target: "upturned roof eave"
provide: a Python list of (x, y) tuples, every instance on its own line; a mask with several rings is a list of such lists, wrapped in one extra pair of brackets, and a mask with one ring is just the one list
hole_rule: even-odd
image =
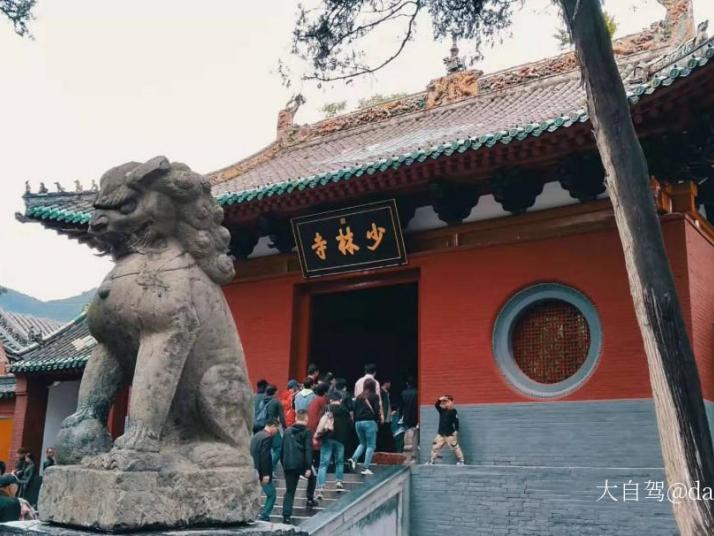
[[(582, 108), (540, 122), (523, 125), (515, 125), (509, 129), (492, 132), (475, 137), (457, 139), (453, 141), (395, 156), (305, 177), (293, 178), (260, 187), (233, 192), (220, 193), (217, 197), (220, 204), (228, 206), (288, 193), (293, 191), (319, 187), (327, 184), (365, 175), (371, 175), (391, 169), (397, 169), (458, 152), (494, 147), (497, 143), (508, 144), (514, 141), (522, 141), (529, 137), (537, 137), (546, 132), (554, 132), (559, 129), (588, 121), (589, 117), (586, 109)], [(707, 64), (714, 55), (713, 39), (709, 39), (692, 52), (691, 56), (682, 67), (675, 66), (667, 68), (664, 75), (657, 73), (645, 82), (632, 85), (627, 89), (627, 96), (631, 105), (636, 105), (643, 96), (652, 94), (660, 87), (667, 87), (680, 78), (687, 77), (694, 70)], [(699, 57), (694, 53), (699, 50), (703, 52)], [(682, 59), (673, 63), (682, 63)]]
[[(225, 207), (233, 207), (277, 197), (287, 197), (292, 193), (312, 189), (318, 189), (333, 183), (409, 167), (423, 162), (470, 151), (474, 151), (523, 140), (558, 131), (590, 120), (587, 111), (582, 108), (540, 122), (523, 125), (515, 125), (510, 129), (492, 132), (475, 137), (454, 139), (450, 142), (410, 152), (310, 176), (299, 177), (244, 190), (221, 193), (215, 196), (219, 204)], [(708, 64), (714, 54), (713, 39), (709, 39), (684, 57), (654, 75), (647, 82), (631, 85), (626, 92), (631, 105), (636, 105), (642, 98), (653, 94), (660, 88), (669, 86)], [(65, 224), (75, 228), (85, 228), (90, 218), (90, 213), (40, 205), (28, 206), (24, 217), (35, 221)], [(44, 194), (48, 200), (59, 194)]]

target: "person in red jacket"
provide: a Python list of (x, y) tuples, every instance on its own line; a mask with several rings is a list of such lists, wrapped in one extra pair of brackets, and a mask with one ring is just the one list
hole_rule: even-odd
[[(320, 455), (321, 445), (319, 440), (314, 436), (325, 407), (328, 403), (327, 392), (329, 388), (328, 384), (324, 383), (319, 383), (314, 390), (316, 397), (310, 403), (308, 407), (308, 424), (313, 440), (312, 444), (313, 452), (313, 462), (312, 466), (313, 474), (316, 475), (320, 464)], [(315, 497), (318, 501), (323, 499), (321, 490), (319, 490)]]
[(295, 379), (291, 379), (287, 385), (287, 390), (281, 394), (281, 402), (284, 412), (286, 424), (286, 428), (295, 424), (296, 418), (296, 414), (294, 404), (294, 398), (295, 394), (299, 389), (299, 384)]

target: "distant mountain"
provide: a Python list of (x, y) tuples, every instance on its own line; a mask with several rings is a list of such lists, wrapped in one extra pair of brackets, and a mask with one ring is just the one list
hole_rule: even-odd
[(4, 293), (0, 294), (0, 307), (8, 311), (24, 314), (31, 314), (40, 317), (48, 318), (63, 321), (69, 321), (76, 317), (90, 300), (94, 294), (96, 289), (92, 289), (75, 296), (57, 300), (43, 301), (8, 288)]

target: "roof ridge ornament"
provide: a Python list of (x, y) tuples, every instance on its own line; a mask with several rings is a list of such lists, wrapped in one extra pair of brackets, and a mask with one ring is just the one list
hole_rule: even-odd
[(450, 49), (450, 55), (444, 58), (443, 62), (446, 67), (447, 76), (454, 73), (464, 71), (466, 68), (463, 58), (459, 56), (459, 49), (457, 43), (457, 38), (456, 34), (452, 34), (452, 45)]
[(659, 24), (664, 38), (669, 38), (671, 43), (678, 43), (695, 37), (695, 32), (693, 12), (693, 0), (657, 0), (666, 10), (665, 19)]
[(697, 25), (696, 35), (695, 40), (695, 44), (698, 46), (707, 41), (708, 39), (708, 34), (707, 32), (709, 20), (704, 20)]
[(474, 69), (467, 70), (463, 58), (459, 56), (459, 50), (457, 42), (457, 36), (453, 33), (450, 55), (443, 59), (447, 74), (442, 77), (430, 81), (426, 89), (425, 108), (429, 108), (457, 101), (478, 95), (479, 91), (479, 78), (484, 74), (482, 70)]
[(279, 111), (277, 123), (277, 136), (278, 140), (284, 138), (295, 126), (294, 119), (298, 110), (306, 101), (302, 94), (297, 93), (287, 102), (284, 108)]

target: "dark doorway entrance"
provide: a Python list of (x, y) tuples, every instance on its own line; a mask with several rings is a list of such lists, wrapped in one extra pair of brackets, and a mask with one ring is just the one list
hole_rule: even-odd
[(345, 377), (351, 391), (355, 381), (363, 375), (364, 364), (376, 363), (378, 380), (390, 379), (392, 383), (392, 398), (397, 400), (407, 377), (417, 378), (418, 344), (418, 296), (416, 283), (404, 283), (361, 290), (347, 291), (313, 295), (309, 345), (310, 360), (318, 364), (322, 373), (331, 372), (337, 377)]

